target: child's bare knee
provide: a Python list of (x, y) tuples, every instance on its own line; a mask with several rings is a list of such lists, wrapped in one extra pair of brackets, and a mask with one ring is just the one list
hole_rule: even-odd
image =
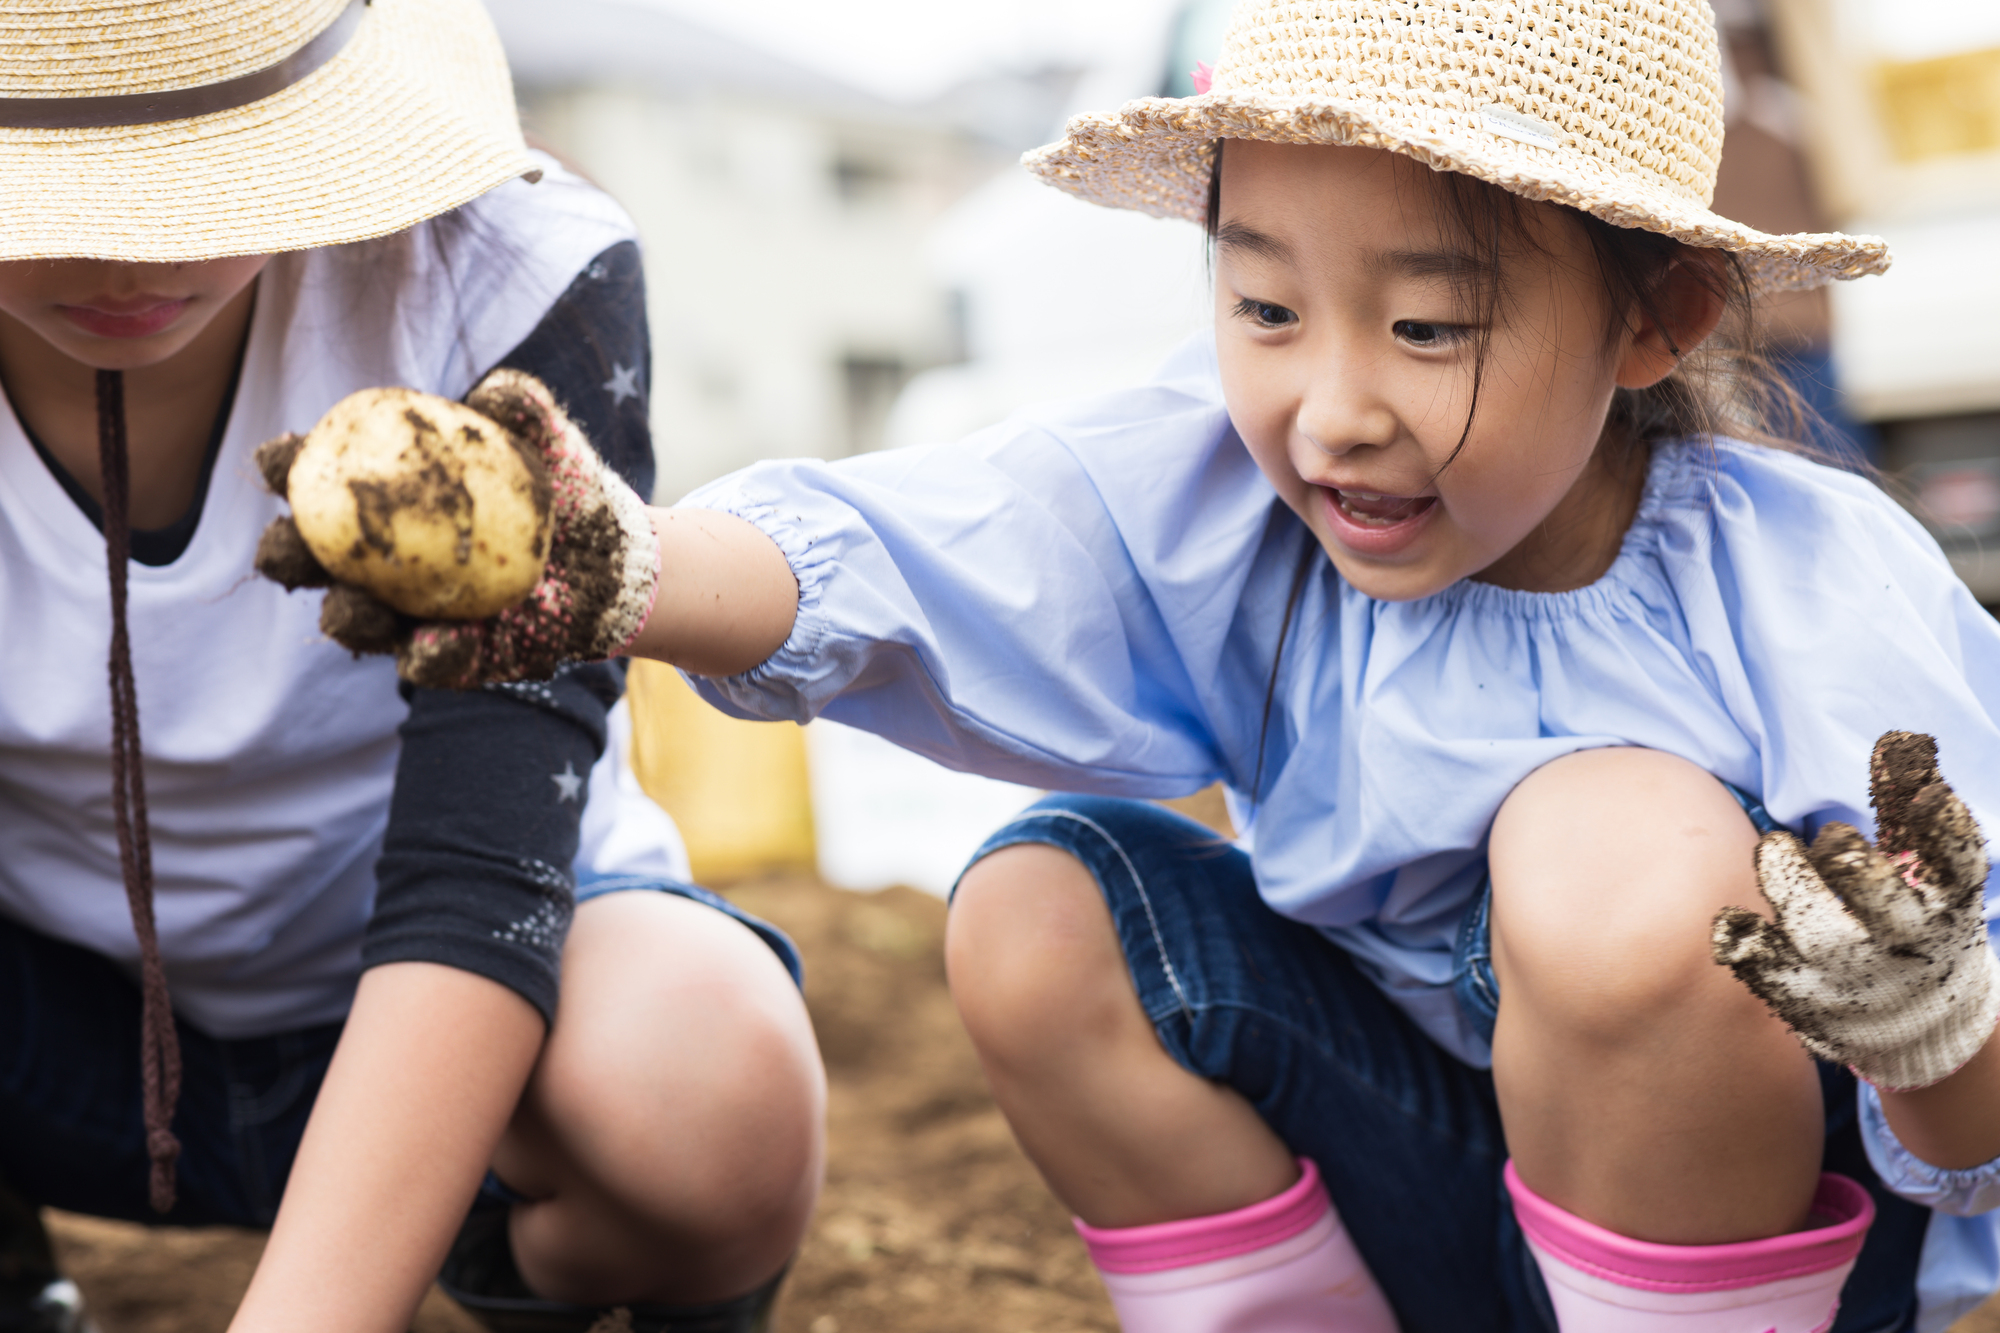
[(970, 1036), (988, 1065), (1022, 1068), (1069, 1055), (1103, 1029), (1107, 1006), (1137, 1006), (1110, 916), (1092, 874), (1070, 854), (1042, 844), (1022, 844), (990, 854), (966, 873), (955, 896), (947, 935), (946, 954), (952, 994)]
[(801, 1181), (816, 1179), (825, 1082), (809, 1017), (794, 982), (766, 945), (738, 922), (683, 898), (632, 893), (589, 905), (572, 937), (561, 1008), (523, 1111), (565, 1150), (555, 1155), (557, 1178), (587, 1178), (636, 1216), (704, 1217), (771, 1195), (797, 1194)]
[(1564, 757), (1527, 778), (1508, 799), (1494, 824), (1490, 847), (1494, 960), (1504, 998), (1533, 1005), (1540, 1020), (1617, 1041), (1709, 999), (1729, 1004), (1739, 999), (1727, 973), (1709, 961), (1709, 923), (1718, 907), (1761, 903), (1752, 863), (1757, 834), (1737, 801), (1715, 777), (1685, 760), (1646, 749), (1601, 749)]

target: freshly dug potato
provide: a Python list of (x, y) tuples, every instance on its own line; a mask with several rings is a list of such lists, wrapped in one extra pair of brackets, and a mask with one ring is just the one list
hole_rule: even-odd
[(428, 620), (480, 620), (523, 601), (542, 576), (549, 548), (550, 487), (541, 461), (494, 421), (459, 403), (404, 388), (359, 391), (336, 404), (305, 438), (291, 467), (286, 491), (298, 530), (312, 553), (338, 580), (360, 586), (406, 615)]

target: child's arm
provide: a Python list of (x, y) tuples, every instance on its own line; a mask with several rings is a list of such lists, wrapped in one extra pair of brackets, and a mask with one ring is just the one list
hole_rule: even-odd
[[(1269, 486), (1230, 435), (1219, 403), (1150, 387), (1088, 407), (1090, 452), (1071, 446), (1060, 423), (1022, 422), (960, 445), (871, 455), (829, 465), (801, 460), (771, 463), (714, 484), (672, 511), (650, 510), (602, 467), (540, 391), (493, 380), (469, 399), (542, 451), (556, 484), (544, 583), (525, 602), (480, 622), (344, 613), (374, 601), (365, 588), (260, 556), (260, 568), (292, 586), (330, 584), (322, 625), (354, 652), (392, 652), (406, 681), (456, 689), (553, 675), (563, 663), (634, 654), (665, 660), (712, 681), (703, 694), (737, 714), (802, 722), (826, 712), (952, 766), (1031, 785), (1139, 796), (1179, 794), (1226, 776), (1256, 738), (1238, 724), (1218, 736), (1208, 694), (1262, 691), (1286, 615), (1283, 581), (1247, 583), (1263, 561), (1297, 562), (1296, 529), (1272, 522)], [(1144, 455), (1147, 504), (1173, 516), (1165, 531), (1146, 526), (1133, 546), (1091, 461), (1099, 456)], [(263, 457), (274, 491), (287, 489), (275, 445)], [(1248, 631), (1249, 652), (1223, 651), (1226, 633)], [(366, 619), (386, 627), (382, 637), (354, 632)]]
[(1984, 834), (1940, 774), (1931, 738), (1891, 731), (1877, 742), (1871, 766), (1871, 801), (1878, 814), (1878, 840), (1872, 845), (1852, 826), (1831, 822), (1808, 848), (1789, 832), (1767, 834), (1757, 849), (1759, 883), (1777, 918), (1773, 922), (1742, 908), (1725, 908), (1713, 922), (1713, 952), (1794, 1031), (1816, 1057), (1849, 1066), (1879, 1091), (1886, 1116), (1902, 1145), (1933, 1166), (1962, 1170), (2000, 1159), (2000, 1050), (1991, 1039), (2000, 1016), (2000, 963), (1991, 950), (1985, 917), (1985, 890), (1989, 874)]
[[(336, 1057), (317, 1102), (263, 1260), (232, 1328), (238, 1333), (282, 1328), (287, 1332), (400, 1333), (435, 1274), (521, 1096), (547, 1033), (543, 1018), (521, 994), (473, 972), (428, 962), (392, 962), (364, 972)], [(712, 674), (733, 674), (758, 664), (785, 642), (797, 609), (798, 586), (779, 548), (744, 520), (713, 512), (651, 510), (665, 570), (653, 611), (632, 651)]]
[(267, 1249), (231, 1327), (232, 1333), (402, 1333), (436, 1273), (520, 1097), (544, 1040), (545, 1024), (532, 1005), (495, 981), (435, 963), (394, 963), (364, 973), (337, 1051), (312, 1113)]
[(671, 573), (661, 579), (651, 615), (628, 650), (631, 654), (667, 662), (702, 676), (729, 676), (748, 670), (767, 660), (788, 638), (798, 609), (798, 585), (781, 550), (748, 521), (712, 510), (650, 510), (660, 540), (662, 569)]
[(1900, 1142), (1922, 1161), (1949, 1170), (1970, 1170), (2000, 1158), (2000, 1044), (1990, 1039), (1967, 1064), (1933, 1085), (1913, 1090), (1878, 1089), (1886, 1119)]

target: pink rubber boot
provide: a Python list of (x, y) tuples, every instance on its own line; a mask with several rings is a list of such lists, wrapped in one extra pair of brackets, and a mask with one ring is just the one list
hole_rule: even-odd
[(1384, 1297), (1341, 1224), (1313, 1163), (1301, 1158), (1302, 1179), (1277, 1197), (1229, 1213), (1142, 1227), (1110, 1229), (1075, 1223), (1110, 1295), (1124, 1333), (1397, 1333), (1397, 1325)]
[(1852, 1269), (1874, 1214), (1872, 1199), (1858, 1183), (1838, 1174), (1822, 1174), (1813, 1206), (1814, 1219), (1826, 1221), (1812, 1229), (1759, 1241), (1707, 1246), (1666, 1245), (1632, 1240), (1582, 1220), (1533, 1193), (1520, 1179), (1510, 1161), (1504, 1173), (1517, 1218), (1541, 1270), (1563, 1333), (1823, 1333), (1832, 1326), (1843, 1284)]

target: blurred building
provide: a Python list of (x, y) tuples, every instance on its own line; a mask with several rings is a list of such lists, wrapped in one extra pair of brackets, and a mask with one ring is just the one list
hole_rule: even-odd
[[(1813, 184), (1804, 154), (1805, 120), (1798, 95), (1785, 77), (1768, 16), (1758, 0), (1714, 0), (1724, 83), (1725, 140), (1712, 207), (1721, 215), (1770, 233), (1822, 233), (1834, 225)], [(1823, 289), (1770, 296), (1759, 302), (1758, 317), (1780, 365), (1815, 414), (1813, 443), (1832, 456), (1872, 463), (1879, 451), (1875, 432), (1855, 417), (1834, 360), (1829, 292)]]
[(2000, 326), (1988, 314), (2000, 301), (2000, 7), (1984, 0), (1761, 0), (1778, 59), (1798, 96), (1793, 119), (1821, 214), (1842, 230), (1883, 235), (1895, 254), (1887, 276), (1834, 286), (1829, 293), (1833, 357), (1855, 413), (1873, 424), (1881, 438), (1881, 461), (1981, 601), (2000, 604)]
[[(994, 174), (937, 220), (925, 252), (936, 281), (954, 293), (965, 331), (965, 360), (917, 375), (897, 404), (885, 430), (889, 446), (953, 439), (999, 421), (1020, 407), (1143, 381), (1174, 346), (1208, 322), (1210, 301), (1204, 236), (1191, 224), (1086, 204), (1011, 167)], [(1129, 40), (1068, 82), (1068, 98), (1051, 102), (1040, 120), (1022, 116), (1010, 148), (1017, 153), (1057, 138), (1066, 116), (1168, 91), (1172, 73), (1215, 57), (1233, 0), (1157, 0), (1151, 23), (1134, 27)]]
[[(652, 415), (663, 501), (762, 457), (843, 455), (880, 446), (886, 414), (912, 374), (961, 359), (965, 343), (962, 291), (925, 260), (934, 226), (971, 188), (1002, 172), (1058, 118), (1077, 76), (1062, 69), (989, 76), (960, 85), (927, 107), (895, 106), (653, 7), (619, 0), (486, 0), (507, 49), (530, 133), (617, 197), (637, 221), (645, 253), (653, 356)], [(731, 720), (699, 703), (668, 669), (641, 663), (632, 678), (634, 770), (682, 826), (697, 875), (717, 883), (763, 870), (816, 864), (830, 883), (864, 890), (901, 882), (942, 894), (983, 837), (1034, 793), (943, 769), (877, 739), (821, 722), (805, 730)]]
[[(924, 238), (942, 211), (1007, 159), (1001, 148), (960, 130), (949, 113), (893, 105), (647, 5), (616, 0), (488, 0), (513, 68), (529, 131), (621, 200), (638, 223), (646, 256), (654, 356), (652, 405), (663, 501), (758, 458), (803, 455), (833, 457), (877, 446), (889, 408), (912, 373), (960, 358), (963, 338), (950, 293), (920, 261)], [(1023, 99), (1003, 89), (986, 100), (1017, 109)]]

